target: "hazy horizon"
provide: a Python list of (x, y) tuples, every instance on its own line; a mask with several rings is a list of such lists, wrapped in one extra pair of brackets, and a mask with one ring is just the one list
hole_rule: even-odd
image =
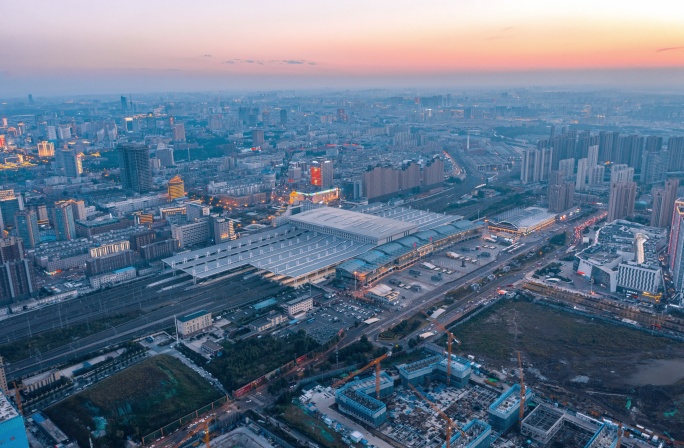
[(283, 3), (263, 0), (238, 5), (209, 0), (197, 8), (179, 0), (138, 2), (122, 0), (114, 5), (75, 0), (52, 3), (29, 0), (22, 2), (2, 2), (6, 17), (11, 17), (0, 30), (0, 39), (6, 43), (0, 63), (0, 96), (102, 94), (168, 91), (249, 90), (326, 88), (471, 87), (505, 87), (565, 85), (649, 89), (681, 89), (684, 84), (684, 5), (661, 0), (636, 4), (608, 1), (596, 4), (588, 0), (559, 5), (537, 0), (512, 3), (500, 0), (471, 3), (431, 0), (418, 5), (411, 2), (380, 0), (368, 4), (354, 0), (339, 4), (304, 0)]

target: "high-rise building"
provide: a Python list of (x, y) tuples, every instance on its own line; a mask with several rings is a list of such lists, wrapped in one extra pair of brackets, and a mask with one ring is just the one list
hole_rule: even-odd
[(121, 107), (123, 111), (126, 111), (128, 108), (128, 104), (127, 99), (125, 96), (121, 96), (120, 99)]
[(71, 128), (70, 126), (66, 125), (62, 125), (58, 127), (57, 128), (57, 136), (59, 140), (67, 140), (71, 138), (72, 137)]
[(56, 141), (57, 139), (57, 131), (56, 126), (47, 126), (46, 130), (46, 134), (47, 140), (52, 141)]
[(252, 143), (254, 147), (259, 146), (263, 144), (265, 140), (264, 137), (264, 131), (262, 130), (253, 130), (252, 133)]
[(28, 209), (26, 210), (17, 212), (15, 215), (15, 223), (17, 234), (23, 241), (25, 246), (35, 248), (40, 242), (40, 234), (36, 211)]
[(26, 299), (35, 293), (37, 289), (33, 267), (28, 259), (23, 258), (19, 260), (10, 261), (0, 264), (0, 304), (7, 305), (18, 299)]
[(588, 163), (589, 168), (590, 168), (598, 164), (599, 149), (599, 145), (592, 145), (588, 147), (587, 155)]
[(607, 222), (611, 222), (617, 219), (623, 219), (634, 215), (634, 211), (636, 196), (636, 183), (627, 181), (628, 182), (611, 182), (610, 187)]
[(5, 230), (9, 228), (13, 228), (15, 224), (14, 217), (16, 213), (24, 209), (23, 199), (20, 195), (16, 197), (11, 197), (3, 199), (0, 199), (0, 231)]
[(574, 157), (569, 159), (564, 159), (559, 161), (559, 166), (558, 170), (563, 172), (564, 179), (568, 179), (572, 178), (574, 174), (575, 161)]
[(399, 188), (399, 171), (395, 170), (390, 167), (383, 167), (377, 166), (363, 173), (363, 196), (370, 200), (371, 199), (398, 193)]
[(282, 125), (286, 125), (288, 122), (288, 114), (287, 109), (281, 109), (280, 112), (280, 124)]
[(37, 144), (38, 150), (38, 156), (41, 157), (53, 157), (54, 155), (54, 143), (46, 141), (42, 141)]
[(410, 162), (402, 168), (399, 174), (399, 189), (404, 192), (410, 192), (420, 188), (421, 182), (421, 172), (419, 164), (414, 162)]
[(172, 128), (172, 137), (173, 141), (180, 142), (185, 141), (186, 139), (186, 135), (185, 128), (183, 123), (176, 123)]
[(168, 194), (170, 199), (175, 199), (185, 197), (184, 181), (178, 174), (169, 180), (168, 185)]
[(170, 167), (175, 164), (174, 155), (173, 149), (164, 145), (160, 143), (157, 148), (155, 155), (160, 161), (161, 167)]
[(0, 199), (0, 230), (4, 230), (8, 227), (12, 227), (15, 225), (14, 218), (17, 212), (24, 210), (23, 196), (19, 195), (3, 198), (5, 199)]
[(670, 270), (672, 274), (676, 292), (681, 292), (684, 281), (684, 199), (681, 198), (676, 200), (674, 205), (670, 232), (670, 236), (668, 248)]
[(668, 141), (668, 150), (669, 158), (667, 171), (671, 172), (675, 172), (684, 171), (684, 137), (671, 137)]
[(605, 173), (605, 165), (596, 165), (590, 168), (589, 175), (589, 186), (599, 186), (603, 185), (604, 181)]
[(217, 217), (212, 217), (211, 224), (213, 235), (213, 240), (214, 244), (218, 244), (223, 242), (237, 239), (236, 226), (236, 221), (227, 218)]
[(6, 238), (0, 239), (0, 263), (4, 263), (21, 260), (24, 256), (24, 243), (22, 239), (13, 237)]
[(86, 220), (87, 216), (86, 213), (85, 204), (83, 200), (77, 200), (71, 199), (67, 201), (70, 205), (72, 209), (72, 213), (74, 217), (74, 220)]
[(121, 174), (122, 188), (140, 193), (145, 193), (150, 191), (152, 187), (152, 180), (150, 166), (149, 150), (147, 146), (136, 144), (123, 144), (118, 146)]
[(632, 182), (634, 177), (634, 168), (629, 166), (625, 164), (614, 164), (611, 168), (611, 173), (610, 182)]
[(621, 163), (638, 170), (641, 166), (644, 141), (643, 137), (636, 135), (631, 135), (618, 138), (618, 148), (613, 161), (616, 162)]
[(540, 182), (546, 181), (550, 172), (552, 169), (552, 157), (555, 149), (550, 148), (539, 148), (537, 149), (528, 149), (524, 151), (521, 169), (521, 181), (523, 184)]
[(72, 205), (70, 201), (63, 201), (55, 204), (53, 220), (57, 240), (70, 240), (76, 237), (75, 223)]
[(671, 225), (672, 221), (672, 216), (679, 186), (679, 179), (669, 179), (666, 183), (664, 188), (652, 188), (652, 195), (653, 199), (650, 225), (653, 227), (667, 227)]
[(586, 190), (587, 185), (588, 181), (589, 165), (587, 158), (583, 158), (578, 160), (577, 170), (576, 185), (576, 189), (580, 191)]
[(333, 183), (334, 173), (333, 162), (329, 160), (323, 160), (321, 161), (313, 161), (310, 168), (311, 185), (319, 186), (326, 189), (332, 187)]
[(663, 138), (658, 136), (648, 136), (645, 140), (645, 152), (649, 153), (650, 152), (660, 152), (663, 147)]
[(83, 173), (82, 162), (82, 154), (76, 150), (72, 149), (66, 149), (59, 151), (59, 162), (65, 176), (69, 178), (74, 178), (78, 177)]
[(613, 150), (614, 146), (617, 142), (619, 132), (613, 132), (601, 131), (599, 134), (599, 151), (598, 158), (600, 162), (613, 161)]
[(568, 209), (573, 205), (575, 186), (573, 182), (568, 182), (564, 172), (559, 170), (550, 172), (549, 181), (548, 196), (549, 210), (553, 212), (562, 212)]
[(440, 185), (444, 182), (444, 173), (445, 175), (444, 166), (444, 162), (441, 158), (437, 157), (427, 162), (422, 171), (422, 187), (434, 187)]
[(649, 185), (659, 183), (665, 180), (665, 175), (667, 168), (667, 154), (663, 151), (654, 152), (644, 151), (642, 158), (642, 165), (640, 176), (640, 182)]

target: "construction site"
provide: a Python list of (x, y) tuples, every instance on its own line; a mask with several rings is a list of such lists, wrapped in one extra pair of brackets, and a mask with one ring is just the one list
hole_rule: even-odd
[(436, 345), (426, 345), (423, 358), (391, 367), (391, 353), (386, 353), (319, 393), (324, 399), (317, 398), (315, 393), (309, 392), (300, 398), (308, 414), (338, 431), (366, 435), (366, 439), (359, 440), (362, 444), (383, 447), (397, 446), (458, 448), (567, 447), (599, 448), (665, 446), (656, 435), (642, 435), (638, 430), (604, 418), (600, 419), (563, 407), (542, 394), (537, 394), (525, 384), (525, 372), (521, 352), (517, 353), (517, 368), (509, 383), (499, 380), (496, 370), (474, 362), (474, 356), (464, 358), (453, 354), (454, 345), (461, 343), (442, 325), (437, 325), (447, 336), (446, 350)]

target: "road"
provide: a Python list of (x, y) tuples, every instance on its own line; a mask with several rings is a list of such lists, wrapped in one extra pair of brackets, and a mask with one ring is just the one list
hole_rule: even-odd
[[(444, 295), (448, 292), (460, 286), (469, 284), (475, 280), (485, 277), (490, 274), (495, 270), (506, 264), (513, 258), (520, 254), (516, 252), (512, 254), (504, 253), (495, 261), (481, 268), (452, 281), (445, 283), (413, 300), (412, 305), (389, 319), (381, 321), (371, 326), (370, 331), (367, 326), (364, 333), (368, 335), (369, 339), (376, 340), (379, 334), (413, 315), (420, 310), (429, 308), (435, 303), (443, 299)], [(527, 251), (540, 247), (547, 242), (542, 240), (527, 248)], [(458, 302), (456, 308), (460, 307), (464, 303), (469, 299), (470, 295)]]

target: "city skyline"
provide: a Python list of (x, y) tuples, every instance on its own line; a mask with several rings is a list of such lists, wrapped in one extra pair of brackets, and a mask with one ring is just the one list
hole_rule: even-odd
[(379, 1), (369, 5), (358, 2), (335, 4), (306, 1), (282, 3), (261, 1), (247, 5), (212, 3), (189, 9), (184, 2), (119, 2), (116, 8), (75, 0), (57, 5), (37, 2), (2, 3), (8, 17), (15, 17), (0, 30), (0, 37), (6, 43), (0, 69), (5, 94), (16, 96), (30, 93), (46, 95), (133, 92), (266, 89), (275, 88), (340, 88), (547, 85), (590, 85), (647, 88), (669, 88), (679, 86), (684, 78), (684, 13), (683, 6), (662, 0), (645, 4), (624, 4), (611, 1), (595, 5), (587, 1), (564, 5), (535, 1), (516, 3), (489, 0), (486, 5), (432, 1), (416, 5)]

